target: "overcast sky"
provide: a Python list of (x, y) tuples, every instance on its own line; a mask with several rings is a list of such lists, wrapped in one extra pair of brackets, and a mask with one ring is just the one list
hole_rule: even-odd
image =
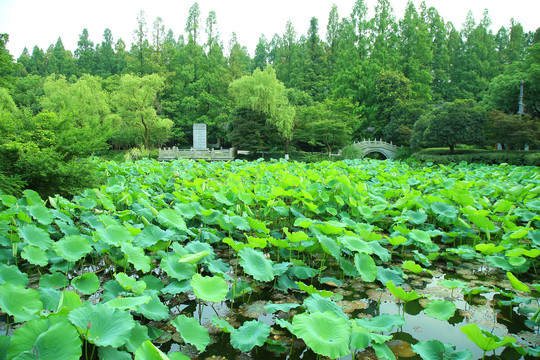
[[(88, 28), (90, 39), (96, 44), (101, 42), (104, 29), (111, 28), (115, 43), (121, 37), (129, 47), (133, 40), (133, 31), (137, 25), (137, 14), (144, 9), (150, 35), (153, 22), (159, 16), (163, 19), (166, 30), (172, 29), (177, 39), (184, 31), (189, 9), (195, 0), (93, 0), (89, 1), (69, 0), (0, 0), (0, 33), (9, 33), (8, 49), (15, 58), (19, 57), (26, 46), (31, 54), (34, 44), (45, 50), (60, 37), (66, 49), (73, 51), (77, 48), (77, 41), (84, 28)], [(284, 34), (286, 21), (291, 20), (298, 34), (306, 34), (312, 16), (318, 17), (321, 38), (325, 38), (327, 21), (332, 4), (337, 4), (340, 18), (350, 15), (354, 0), (199, 0), (201, 15), (201, 40), (205, 41), (204, 24), (209, 11), (216, 11), (217, 27), (226, 49), (232, 32), (236, 32), (240, 44), (247, 47), (252, 56), (261, 33), (265, 35), (269, 41), (275, 33)], [(526, 31), (535, 31), (539, 26), (540, 0), (426, 0), (427, 7), (434, 6), (446, 21), (451, 21), (459, 30), (465, 20), (468, 11), (471, 10), (477, 22), (482, 18), (483, 11), (487, 7), (492, 23), (492, 29), (495, 34), (501, 26), (509, 27), (511, 17), (521, 23)], [(390, 0), (397, 19), (401, 18), (408, 0)], [(367, 0), (371, 17), (378, 0)], [(422, 0), (413, 0), (417, 10)]]

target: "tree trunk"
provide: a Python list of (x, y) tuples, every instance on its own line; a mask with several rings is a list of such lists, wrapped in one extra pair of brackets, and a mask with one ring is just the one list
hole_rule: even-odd
[(455, 144), (452, 144), (448, 147), (450, 147), (450, 154), (453, 155), (454, 153)]

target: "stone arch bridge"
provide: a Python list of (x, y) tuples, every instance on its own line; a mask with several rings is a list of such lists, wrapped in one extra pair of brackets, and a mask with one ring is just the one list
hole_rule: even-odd
[(363, 141), (355, 142), (351, 145), (360, 149), (361, 149), (365, 156), (370, 153), (379, 153), (383, 155), (388, 159), (392, 159), (395, 157), (398, 147), (390, 142), (390, 143), (380, 140), (382, 139), (376, 140), (364, 139)]

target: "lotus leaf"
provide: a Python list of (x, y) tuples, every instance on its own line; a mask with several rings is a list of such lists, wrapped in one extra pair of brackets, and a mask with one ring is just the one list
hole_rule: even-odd
[(30, 213), (40, 224), (47, 225), (51, 224), (53, 222), (54, 218), (51, 212), (48, 208), (41, 204), (37, 204), (32, 206), (28, 207)]
[(136, 323), (128, 312), (113, 308), (101, 303), (94, 305), (85, 302), (85, 305), (70, 311), (68, 317), (71, 322), (80, 329), (79, 331), (84, 334), (90, 342), (100, 346), (111, 346), (117, 348), (123, 345), (129, 340), (132, 330)]
[(133, 353), (146, 341), (150, 339), (147, 326), (142, 325), (137, 322), (131, 332), (130, 339), (126, 342), (125, 346), (127, 350)]
[(421, 266), (417, 264), (413, 261), (409, 260), (403, 262), (402, 267), (403, 268), (412, 272), (416, 274), (423, 272), (424, 270)]
[(215, 314), (212, 318), (212, 324), (220, 328), (223, 332), (227, 333), (231, 333), (236, 330), (235, 329), (233, 326), (228, 323), (225, 319), (219, 319)]
[(121, 351), (111, 347), (99, 347), (98, 350), (98, 354), (100, 359), (109, 360), (109, 359), (120, 360), (132, 360), (133, 358), (131, 354), (125, 351)]
[(125, 290), (132, 291), (134, 294), (139, 295), (146, 289), (146, 283), (143, 281), (139, 281), (133, 278), (128, 276), (124, 273), (116, 273), (115, 277), (118, 282)]
[(49, 249), (52, 243), (52, 241), (47, 231), (32, 224), (26, 224), (19, 227), (18, 231), (20, 238), (25, 240), (28, 244), (36, 246), (45, 251)]
[(421, 341), (416, 344), (412, 345), (412, 350), (416, 353), (420, 355), (423, 360), (463, 360), (472, 359), (473, 357), (472, 353), (468, 350), (456, 351), (456, 346), (449, 344), (444, 344), (437, 340), (433, 340), (429, 341)]
[(230, 341), (232, 346), (237, 349), (244, 352), (250, 351), (252, 349), (256, 346), (262, 346), (270, 334), (270, 326), (262, 322), (255, 320), (251, 320), (253, 321), (244, 322), (242, 326), (235, 330), (231, 332), (231, 336)]
[(400, 285), (404, 283), (403, 276), (400, 272), (394, 269), (386, 268), (381, 267), (383, 266), (378, 266), (377, 269), (377, 280), (379, 280), (382, 284), (386, 285), (387, 281), (391, 281), (396, 285)]
[(334, 359), (348, 355), (350, 352), (349, 346), (351, 329), (344, 318), (340, 317), (329, 311), (323, 312), (318, 311), (310, 314), (305, 313), (297, 315), (293, 318), (292, 325), (293, 331), (296, 336), (304, 340), (307, 346), (311, 348), (316, 353)]
[(271, 314), (272, 314), (278, 311), (288, 312), (292, 309), (297, 307), (301, 305), (294, 303), (284, 303), (274, 304), (270, 303), (264, 306), (264, 307), (267, 312)]
[(40, 300), (42, 301), (44, 309), (52, 312), (57, 310), (62, 294), (61, 291), (52, 288), (40, 287), (37, 290), (40, 296)]
[(424, 313), (429, 316), (436, 319), (447, 321), (453, 316), (456, 310), (456, 306), (453, 302), (437, 299), (429, 302), (426, 306)]
[(143, 295), (145, 296), (127, 297), (121, 297), (107, 301), (105, 304), (110, 307), (119, 309), (124, 310), (128, 309), (137, 311), (140, 304), (141, 305), (149, 302), (152, 298), (149, 296)]
[(193, 254), (185, 255), (180, 258), (179, 262), (184, 263), (193, 264), (197, 264), (201, 259), (210, 254), (210, 251), (206, 250)]
[(78, 294), (72, 291), (63, 291), (59, 302), (58, 307), (56, 313), (60, 312), (60, 310), (64, 309), (68, 310), (68, 312), (71, 310), (82, 306), (82, 302)]
[(531, 291), (527, 285), (523, 283), (514, 276), (511, 272), (507, 272), (507, 276), (513, 288), (519, 291), (529, 292), (530, 293)]
[(374, 343), (372, 346), (378, 359), (395, 360), (396, 360), (396, 358), (394, 354), (388, 346), (388, 345), (384, 344)]
[(296, 277), (296, 278), (304, 280), (316, 276), (319, 272), (318, 270), (305, 266), (292, 266), (287, 270), (286, 274), (290, 277)]
[(141, 232), (134, 237), (133, 242), (134, 245), (144, 248), (150, 247), (156, 244), (161, 240), (169, 240), (174, 234), (174, 232), (170, 230), (163, 230), (159, 227), (155, 225), (150, 224), (144, 228)]
[(439, 284), (444, 286), (450, 289), (463, 288), (467, 287), (467, 283), (457, 280), (446, 279), (442, 281)]
[(239, 263), (244, 269), (246, 273), (253, 276), (256, 280), (265, 282), (273, 280), (275, 275), (274, 271), (272, 266), (273, 264), (271, 260), (265, 258), (263, 252), (249, 248), (242, 248), (239, 252)]
[(360, 319), (356, 319), (356, 324), (370, 331), (379, 332), (388, 332), (392, 331), (393, 327), (401, 328), (405, 323), (405, 319), (399, 315), (382, 314), (369, 319), (362, 318)]
[(356, 236), (343, 236), (338, 238), (339, 241), (346, 247), (351, 251), (355, 251), (360, 253), (369, 254), (373, 253), (373, 250), (369, 243)]
[(7, 353), (7, 358), (12, 359), (27, 353), (38, 356), (30, 358), (66, 360), (79, 359), (82, 354), (82, 342), (76, 329), (67, 321), (67, 317), (62, 315), (57, 315), (44, 319), (39, 319), (27, 321), (22, 327), (16, 330), (11, 338), (10, 344)]
[(386, 283), (387, 289), (395, 296), (405, 302), (407, 302), (415, 300), (423, 296), (417, 294), (415, 290), (413, 290), (409, 292), (404, 291), (402, 287), (396, 287), (396, 285), (391, 280)]
[(22, 322), (30, 320), (36, 317), (36, 314), (43, 309), (43, 305), (40, 299), (39, 293), (33, 289), (26, 289), (21, 285), (14, 285), (10, 283), (5, 283), (0, 286), (0, 309), (8, 314), (13, 316), (16, 322)]
[(142, 343), (140, 347), (135, 351), (135, 360), (170, 360), (168, 356), (152, 344), (151, 340), (147, 340)]
[(377, 267), (374, 260), (368, 254), (362, 253), (356, 253), (355, 256), (355, 266), (361, 276), (363, 281), (368, 282), (373, 282), (377, 277)]
[(145, 273), (149, 272), (151, 268), (151, 258), (145, 255), (144, 251), (142, 248), (134, 246), (129, 243), (125, 242), (120, 245), (122, 250), (126, 255), (128, 261), (133, 264), (136, 269)]
[(139, 305), (138, 312), (148, 319), (158, 321), (167, 319), (169, 316), (169, 308), (162, 303), (157, 295), (157, 291), (153, 290), (146, 290), (145, 294), (151, 298), (149, 302)]
[(460, 328), (462, 332), (466, 334), (469, 339), (473, 342), (481, 349), (485, 352), (488, 351), (494, 350), (500, 347), (508, 345), (516, 342), (515, 338), (509, 336), (505, 336), (502, 340), (497, 337), (486, 331), (481, 329), (478, 325), (472, 323), (467, 325)]
[(210, 337), (207, 329), (199, 324), (197, 319), (184, 316), (186, 315), (180, 315), (171, 322), (175, 327), (184, 341), (193, 345), (200, 351), (204, 351), (207, 346), (211, 343)]
[(161, 290), (161, 293), (166, 294), (171, 294), (173, 295), (186, 292), (192, 290), (192, 288), (190, 284), (190, 280), (184, 280), (182, 281), (173, 281), (168, 285)]
[(164, 209), (159, 212), (156, 218), (159, 223), (167, 228), (173, 229), (177, 229), (183, 231), (187, 231), (187, 228), (185, 222), (180, 213), (172, 209)]
[(191, 278), (196, 272), (196, 265), (187, 263), (181, 263), (180, 261), (181, 257), (176, 254), (170, 254), (162, 258), (161, 266), (169, 276), (174, 278), (178, 280), (186, 280)]
[(342, 318), (348, 321), (348, 317), (343, 311), (342, 307), (338, 306), (335, 302), (328, 298), (320, 296), (319, 294), (313, 294), (304, 300), (303, 306), (311, 313), (318, 312), (325, 312), (329, 311)]
[(75, 289), (84, 294), (87, 295), (93, 294), (95, 292), (99, 289), (100, 285), (99, 279), (95, 273), (85, 273), (80, 276), (76, 277), (72, 280), (71, 284)]
[(110, 225), (103, 229), (97, 230), (97, 234), (101, 240), (102, 240), (107, 244), (118, 247), (120, 247), (122, 243), (127, 242), (132, 240), (133, 234), (126, 227), (119, 225)]
[(82, 258), (92, 251), (92, 248), (90, 244), (88, 239), (80, 235), (70, 235), (72, 236), (67, 236), (56, 242), (52, 246), (53, 250), (61, 257), (66, 260), (70, 262), (75, 262)]
[(9, 266), (5, 264), (0, 264), (0, 284), (10, 283), (13, 285), (21, 285), (25, 288), (29, 282), (27, 274), (20, 271), (18, 267), (14, 265)]
[(216, 276), (210, 277), (206, 276), (202, 276), (199, 274), (195, 274), (192, 278), (190, 284), (193, 289), (194, 294), (200, 299), (205, 301), (218, 302), (224, 300), (226, 296), (228, 291), (228, 287), (225, 281), (221, 278)]
[(30, 245), (26, 245), (21, 254), (22, 258), (27, 260), (29, 263), (40, 266), (46, 266), (48, 263), (48, 258), (46, 252), (40, 248), (36, 246)]

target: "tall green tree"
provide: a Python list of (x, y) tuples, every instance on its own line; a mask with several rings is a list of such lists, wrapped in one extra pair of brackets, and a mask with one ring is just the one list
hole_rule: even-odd
[(88, 74), (93, 75), (96, 71), (96, 64), (97, 60), (96, 55), (96, 51), (94, 47), (94, 43), (89, 39), (89, 34), (87, 29), (85, 28), (79, 37), (78, 46), (74, 54), (81, 74)]
[(16, 65), (12, 56), (7, 49), (6, 45), (9, 39), (8, 34), (0, 34), (0, 87), (11, 88), (13, 81), (13, 74), (16, 70)]
[(61, 38), (58, 39), (55, 45), (50, 47), (47, 52), (48, 60), (47, 72), (50, 74), (60, 74), (65, 76), (68, 78), (78, 73), (77, 65), (73, 57), (72, 53), (64, 48)]
[(165, 127), (170, 129), (172, 126), (172, 121), (159, 117), (156, 110), (158, 106), (158, 94), (163, 88), (165, 79), (157, 74), (148, 75), (143, 77), (137, 77), (126, 73), (120, 80), (120, 87), (114, 95), (114, 102), (119, 114), (124, 122), (139, 129), (144, 142), (145, 148), (149, 149), (149, 139), (152, 131), (159, 127)]
[(265, 117), (265, 122), (276, 127), (280, 135), (285, 142), (285, 151), (287, 155), (289, 151), (289, 145), (293, 135), (294, 119), (295, 110), (288, 102), (285, 91), (285, 86), (277, 79), (275, 71), (272, 66), (267, 66), (263, 71), (256, 69), (252, 75), (248, 75), (236, 80), (230, 84), (230, 91), (235, 103), (237, 109), (248, 109)]
[(97, 60), (96, 74), (104, 78), (105, 78), (118, 73), (117, 63), (114, 48), (114, 41), (113, 37), (112, 32), (109, 28), (105, 28), (103, 35), (103, 39), (100, 45), (98, 45), (96, 50), (97, 56), (98, 62)]
[(130, 52), (130, 56), (127, 60), (127, 66), (129, 71), (142, 76), (152, 73), (153, 69), (151, 57), (152, 53), (152, 49), (147, 37), (148, 31), (145, 12), (142, 9), (137, 16), (137, 27), (134, 31), (134, 42), (132, 45)]
[(268, 65), (269, 50), (269, 46), (267, 42), (266, 38), (264, 34), (262, 34), (259, 39), (259, 41), (255, 49), (255, 52), (253, 60), (253, 70), (258, 68), (262, 70)]
[(373, 45), (371, 52), (371, 59), (383, 69), (395, 69), (398, 65), (399, 61), (398, 48), (398, 26), (396, 22), (392, 7), (389, 0), (378, 0), (375, 9), (375, 13), (374, 17), (371, 21), (371, 41)]

